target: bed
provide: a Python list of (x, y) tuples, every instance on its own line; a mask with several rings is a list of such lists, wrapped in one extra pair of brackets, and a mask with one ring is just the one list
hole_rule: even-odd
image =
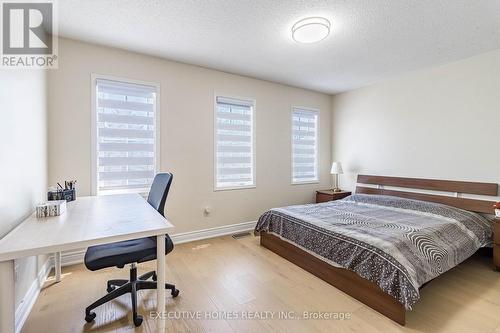
[[(480, 248), (491, 246), (493, 225), (492, 221), (478, 213), (493, 214), (493, 202), (460, 197), (461, 193), (496, 196), (498, 192), (498, 184), (359, 175), (357, 183), (374, 185), (378, 187), (358, 186), (354, 195), (341, 200), (317, 204), (301, 205), (272, 209), (262, 214), (254, 231), (260, 234), (262, 245), (331, 284), (402, 325), (405, 325), (405, 314), (420, 298), (419, 290), (425, 284), (467, 259)], [(387, 189), (385, 186), (433, 191), (452, 192), (452, 196)]]

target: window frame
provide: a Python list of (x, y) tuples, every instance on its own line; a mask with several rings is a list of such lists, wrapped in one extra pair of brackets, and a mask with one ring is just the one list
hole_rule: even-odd
[[(320, 145), (320, 109), (316, 108), (293, 105), (292, 104), (290, 112), (290, 136), (291, 140), (290, 143), (291, 151), (290, 158), (291, 164), (291, 169), (290, 173), (291, 177), (291, 185), (299, 185), (316, 184), (320, 183), (320, 168), (319, 164), (320, 158), (320, 153), (319, 149)], [(294, 167), (293, 150), (294, 146), (293, 139), (293, 122), (294, 110), (301, 110), (316, 113), (317, 117), (316, 139), (315, 146), (316, 154), (315, 158), (316, 178), (312, 180), (298, 181), (294, 181)]]
[(99, 193), (97, 180), (98, 174), (97, 167), (98, 153), (97, 108), (97, 79), (114, 81), (126, 83), (150, 86), (156, 88), (155, 109), (155, 127), (154, 134), (155, 138), (154, 142), (155, 146), (155, 166), (154, 174), (160, 171), (160, 143), (161, 139), (160, 124), (160, 115), (161, 111), (160, 102), (161, 98), (160, 97), (161, 91), (160, 83), (156, 82), (144, 81), (110, 75), (91, 73), (91, 78), (90, 82), (91, 88), (91, 195), (107, 195), (132, 193), (145, 194), (149, 193), (150, 189), (149, 187), (141, 188), (126, 188), (109, 190)]
[[(213, 192), (249, 189), (257, 188), (256, 155), (256, 114), (257, 106), (256, 99), (247, 97), (237, 96), (230, 94), (222, 94), (215, 92), (213, 99), (213, 145), (212, 143), (213, 151)], [(252, 112), (252, 172), (253, 184), (249, 185), (232, 186), (222, 187), (217, 187), (217, 104), (217, 99), (218, 97), (249, 102), (253, 104)]]

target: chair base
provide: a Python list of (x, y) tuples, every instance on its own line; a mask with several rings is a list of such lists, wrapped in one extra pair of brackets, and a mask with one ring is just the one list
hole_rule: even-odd
[[(137, 327), (141, 325), (143, 320), (141, 316), (137, 314), (137, 290), (157, 289), (156, 272), (154, 271), (149, 272), (137, 277), (137, 268), (135, 264), (132, 264), (130, 271), (130, 280), (120, 279), (115, 279), (107, 281), (107, 290), (108, 294), (99, 299), (86, 308), (86, 313), (85, 320), (90, 323), (95, 320), (96, 314), (92, 310), (114, 299), (127, 293), (131, 293), (133, 317), (134, 325)], [(177, 297), (179, 294), (179, 290), (175, 288), (175, 285), (165, 283), (165, 289), (171, 290), (171, 294), (173, 298)], [(152, 281), (148, 281), (151, 277)]]

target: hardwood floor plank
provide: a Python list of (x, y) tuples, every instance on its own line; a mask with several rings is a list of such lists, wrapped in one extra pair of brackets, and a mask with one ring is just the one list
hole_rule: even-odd
[[(492, 270), (491, 258), (475, 256), (431, 282), (422, 291), (422, 299), (407, 315), (407, 327), (402, 327), (328, 284), (259, 245), (259, 238), (251, 236), (236, 240), (228, 236), (179, 245), (167, 258), (167, 281), (175, 284), (181, 291), (180, 296), (173, 300), (167, 292), (167, 310), (176, 318), (167, 320), (167, 332), (301, 332), (372, 332), (389, 333), (412, 332), (500, 332), (500, 274)], [(128, 278), (128, 269), (107, 269), (90, 273), (82, 264), (63, 268), (63, 281), (54, 285), (52, 278), (47, 281), (23, 329), (22, 333), (135, 332), (155, 332), (156, 322), (148, 313), (155, 310), (156, 300), (155, 291), (140, 291), (139, 312), (145, 317), (141, 328), (135, 328), (130, 317), (130, 295), (125, 295), (116, 300), (96, 309), (97, 318), (94, 324), (86, 324), (84, 320), (84, 310), (86, 306), (104, 294), (107, 280), (113, 278)], [(296, 318), (300, 318), (306, 313), (345, 312), (351, 314), (351, 319), (342, 320), (326, 319), (284, 319), (278, 316), (293, 313)], [(229, 312), (236, 313), (240, 318), (210, 319), (208, 314), (220, 316)], [(155, 269), (155, 261), (138, 265), (140, 273)], [(262, 316), (253, 320), (240, 317), (244, 314), (267, 312), (269, 317)], [(200, 320), (189, 316), (197, 313), (204, 314)]]

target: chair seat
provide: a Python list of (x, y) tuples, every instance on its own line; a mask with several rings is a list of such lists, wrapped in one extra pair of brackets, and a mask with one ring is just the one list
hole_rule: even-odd
[[(109, 267), (114, 267), (123, 268), (126, 264), (143, 262), (156, 259), (156, 237), (147, 237), (145, 238), (136, 239), (89, 247), (86, 252), (84, 260), (86, 266), (89, 270), (93, 271)], [(173, 250), (173, 243), (169, 236), (166, 234), (165, 254), (167, 254)]]

